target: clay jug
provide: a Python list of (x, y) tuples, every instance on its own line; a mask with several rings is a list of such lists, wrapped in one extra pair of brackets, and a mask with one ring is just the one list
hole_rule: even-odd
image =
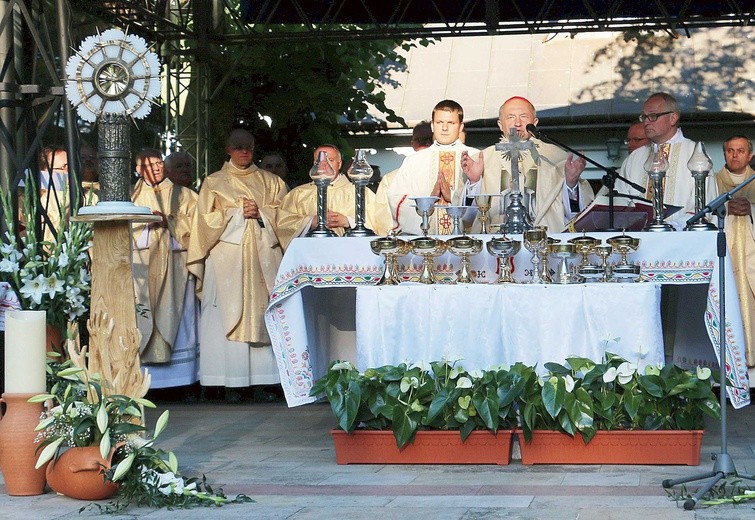
[(107, 460), (102, 459), (98, 446), (91, 446), (87, 447), (76, 447), (70, 448), (55, 459), (50, 462), (47, 469), (47, 479), (49, 487), (55, 492), (72, 498), (84, 500), (100, 500), (112, 496), (117, 490), (117, 484), (105, 480), (102, 471), (111, 468), (110, 460), (114, 451), (112, 449)]
[(35, 394), (16, 394), (4, 393), (0, 402), (0, 409), (4, 410), (0, 424), (0, 470), (2, 471), (7, 493), (13, 496), (22, 496), (39, 495), (44, 492), (45, 482), (45, 468), (34, 469), (37, 459), (35, 438), (37, 434), (34, 430), (38, 423), (43, 409), (42, 403), (28, 403), (27, 400)]

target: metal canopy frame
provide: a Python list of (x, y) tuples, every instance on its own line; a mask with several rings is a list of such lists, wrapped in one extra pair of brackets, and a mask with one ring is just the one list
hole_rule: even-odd
[[(207, 143), (211, 105), (229, 76), (210, 73), (231, 70), (223, 60), (224, 50), (230, 46), (276, 41), (400, 39), (567, 32), (663, 30), (683, 34), (696, 27), (747, 26), (755, 24), (755, 9), (751, 0), (729, 0), (710, 2), (687, 0), (548, 0), (540, 3), (523, 0), (385, 0), (378, 2), (363, 0), (113, 0), (0, 0), (0, 61), (0, 167), (19, 175), (25, 168), (33, 168), (35, 153), (52, 122), (73, 121), (68, 104), (62, 102), (63, 63), (77, 43), (69, 40), (69, 17), (72, 10), (144, 37), (152, 42), (166, 67), (167, 93), (163, 103), (166, 108), (163, 126), (167, 152), (175, 148), (178, 142), (195, 160), (198, 177), (210, 169)], [(66, 127), (66, 149), (78, 150), (77, 135)], [(46, 27), (45, 10), (57, 14), (57, 28)]]

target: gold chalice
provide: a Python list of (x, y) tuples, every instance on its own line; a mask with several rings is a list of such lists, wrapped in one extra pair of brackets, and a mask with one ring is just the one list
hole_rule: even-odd
[(521, 242), (510, 239), (505, 236), (492, 238), (486, 245), (488, 252), (492, 255), (498, 258), (499, 268), (500, 273), (496, 283), (516, 283), (512, 275), (510, 265), (508, 259), (516, 255), (521, 248)]
[(371, 240), (370, 245), (374, 254), (384, 256), (385, 260), (384, 271), (378, 285), (398, 285), (401, 281), (398, 272), (398, 266), (397, 261), (398, 257), (408, 254), (411, 250), (411, 245), (406, 241), (393, 236), (389, 236)]
[(596, 247), (596, 253), (601, 259), (601, 266), (603, 273), (603, 275), (600, 281), (605, 282), (609, 282), (611, 279), (611, 267), (608, 262), (608, 258), (612, 255), (613, 251), (613, 247), (609, 244), (601, 244)]
[(425, 236), (413, 239), (409, 242), (412, 252), (416, 255), (423, 257), (423, 262), (422, 269), (418, 282), (426, 284), (433, 284), (437, 282), (435, 275), (434, 257), (442, 255), (447, 250), (447, 245), (445, 241), (430, 237)]
[(589, 236), (583, 235), (583, 236), (571, 238), (568, 242), (574, 244), (576, 253), (582, 256), (580, 266), (587, 266), (589, 263), (589, 254), (594, 253), (596, 246), (600, 245), (600, 240)]
[(640, 275), (640, 266), (628, 263), (627, 256), (630, 252), (636, 251), (639, 247), (640, 239), (624, 234), (607, 239), (607, 241), (621, 256), (620, 262), (613, 266), (612, 271), (614, 279), (637, 279)]
[(453, 255), (461, 257), (461, 264), (460, 269), (457, 273), (456, 283), (475, 283), (470, 272), (470, 257), (479, 253), (482, 249), (483, 242), (481, 240), (466, 236), (456, 236), (446, 241), (447, 248)]
[(481, 194), (474, 197), (479, 213), (478, 218), (481, 224), (481, 234), (488, 234), (489, 232), (488, 228), (489, 220), (488, 212), (490, 211), (493, 197), (499, 196), (501, 194)]

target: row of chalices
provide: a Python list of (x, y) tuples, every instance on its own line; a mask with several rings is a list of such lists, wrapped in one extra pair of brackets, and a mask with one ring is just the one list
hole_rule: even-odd
[[(639, 249), (640, 239), (623, 234), (607, 239), (605, 244), (598, 239), (587, 236), (576, 237), (568, 241), (574, 244), (576, 253), (581, 255), (582, 259), (576, 270), (579, 277), (587, 281), (593, 281), (608, 282), (613, 280), (618, 281), (628, 281), (637, 279), (640, 275), (640, 267), (628, 262), (628, 254)], [(614, 252), (619, 253), (621, 259), (618, 263), (611, 265), (608, 260)], [(589, 263), (589, 254), (594, 254), (600, 258), (600, 266)]]

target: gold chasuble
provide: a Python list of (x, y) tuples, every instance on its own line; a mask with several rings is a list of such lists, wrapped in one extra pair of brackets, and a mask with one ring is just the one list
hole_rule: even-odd
[(183, 312), (184, 299), (188, 276), (186, 265), (186, 252), (198, 196), (190, 189), (175, 185), (167, 178), (154, 187), (141, 180), (137, 182), (131, 199), (137, 206), (144, 206), (167, 216), (167, 228), (137, 223), (132, 224), (134, 254), (133, 265), (136, 297), (138, 302), (137, 325), (142, 334), (141, 360), (146, 363), (170, 363), (173, 345)]
[[(277, 224), (280, 241), (285, 250), (294, 238), (305, 235), (310, 231), (313, 220), (317, 218), (317, 187), (313, 182), (297, 187), (287, 194), (282, 203), (279, 211)], [(338, 175), (334, 181), (327, 187), (327, 210), (345, 215), (353, 225), (355, 217), (355, 187), (345, 175)], [(375, 221), (375, 195), (371, 190), (365, 189), (365, 226), (373, 231), (380, 232), (381, 228)], [(346, 230), (340, 227), (332, 229), (338, 236), (343, 236)]]
[[(190, 271), (197, 276), (199, 291), (204, 277), (212, 275), (217, 288), (217, 306), (227, 340), (269, 346), (269, 339), (264, 322), (264, 314), (282, 254), (275, 227), (278, 207), (287, 190), (283, 179), (253, 165), (243, 171), (227, 161), (220, 170), (207, 177), (201, 186), (195, 219), (193, 224), (187, 262)], [(258, 203), (260, 219), (245, 219), (243, 215), (243, 201), (245, 197)], [(212, 273), (204, 273), (205, 263)]]
[[(755, 216), (755, 180), (736, 193), (734, 197), (744, 197), (748, 199), (751, 205), (751, 216), (741, 216), (727, 215), (725, 222), (725, 231), (740, 303), (742, 319), (745, 332), (747, 367), (755, 367), (755, 226), (752, 221)], [(744, 175), (736, 176), (730, 173), (725, 167), (715, 176), (719, 194), (733, 189), (755, 173), (752, 168), (748, 166)]]

